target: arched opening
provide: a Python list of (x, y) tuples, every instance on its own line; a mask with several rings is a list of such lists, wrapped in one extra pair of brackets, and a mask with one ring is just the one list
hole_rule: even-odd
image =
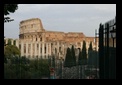
[(55, 47), (55, 54), (57, 54), (57, 49)]
[(42, 37), (40, 37), (40, 41), (42, 41)]
[(59, 51), (61, 54), (61, 47), (59, 47)]
[(45, 54), (46, 52), (46, 46), (45, 48)]
[(8, 39), (8, 45), (11, 45), (11, 39)]
[(36, 40), (37, 42), (37, 38), (36, 36)]
[(13, 44), (16, 45), (16, 41), (15, 39)]
[(26, 44), (24, 44), (24, 53), (26, 53)]

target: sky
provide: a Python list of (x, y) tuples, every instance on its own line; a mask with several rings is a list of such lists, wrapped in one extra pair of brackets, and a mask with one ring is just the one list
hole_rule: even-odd
[(93, 37), (95, 36), (95, 29), (99, 30), (99, 24), (101, 23), (103, 24), (108, 21), (115, 18), (116, 14), (116, 4), (18, 4), (18, 9), (14, 12), (16, 13), (9, 13), (11, 14), (7, 16), (12, 18), (10, 19), (14, 19), (14, 21), (8, 23), (4, 23), (4, 36), (7, 38), (12, 38), (16, 39), (19, 38), (19, 25), (20, 21), (32, 18), (37, 18), (41, 19), (43, 26), (45, 30), (54, 31), (69, 32), (83, 32), (86, 36)]

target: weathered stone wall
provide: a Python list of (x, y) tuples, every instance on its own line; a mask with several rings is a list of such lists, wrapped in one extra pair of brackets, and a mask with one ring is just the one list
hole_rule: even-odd
[[(32, 58), (34, 56), (42, 57), (44, 58), (48, 58), (48, 56), (55, 55), (56, 57), (65, 59), (66, 52), (67, 48), (72, 46), (73, 44), (74, 46), (74, 48), (77, 49), (79, 48), (82, 49), (83, 41), (83, 40), (86, 41), (86, 48), (88, 49), (90, 42), (94, 42), (92, 43), (93, 45), (93, 49), (95, 46), (94, 39), (95, 39), (94, 37), (90, 37), (86, 36), (81, 32), (67, 32), (69, 33), (54, 31), (48, 31), (44, 29), (42, 23), (40, 19), (36, 18), (31, 18), (33, 19), (24, 20), (20, 22), (20, 30), (19, 41), (18, 39), (16, 45), (21, 51), (21, 55), (24, 56), (24, 55), (26, 56), (30, 56)], [(99, 44), (95, 45), (98, 46), (98, 45)], [(98, 40), (97, 41), (98, 43)]]

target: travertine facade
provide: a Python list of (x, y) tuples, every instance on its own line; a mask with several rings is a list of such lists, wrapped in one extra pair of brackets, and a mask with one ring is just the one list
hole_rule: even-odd
[[(71, 45), (74, 45), (75, 47), (76, 55), (78, 55), (78, 49), (76, 48), (81, 48), (82, 50), (82, 44), (84, 39), (86, 42), (86, 46), (88, 50), (88, 48), (91, 40), (93, 43), (93, 47), (95, 47), (94, 39), (96, 38), (92, 37), (88, 37), (86, 36), (81, 32), (71, 32), (67, 33), (54, 31), (46, 31), (43, 27), (41, 20), (37, 18), (31, 18), (33, 19), (24, 20), (20, 22), (20, 32), (19, 39), (16, 40), (16, 45), (21, 51), (21, 56), (25, 56), (32, 59), (33, 58), (37, 57), (40, 58), (47, 58), (52, 55), (54, 55), (58, 58), (61, 58), (62, 56), (63, 60), (66, 54), (67, 47), (71, 47)], [(97, 47), (97, 51), (98, 49), (98, 41), (96, 45)]]

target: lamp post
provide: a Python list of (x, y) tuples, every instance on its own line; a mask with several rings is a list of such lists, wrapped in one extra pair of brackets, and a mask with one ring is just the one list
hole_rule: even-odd
[(111, 37), (113, 40), (113, 48), (114, 46), (114, 40), (116, 37), (116, 30), (114, 26), (113, 29), (109, 32), (111, 33)]

